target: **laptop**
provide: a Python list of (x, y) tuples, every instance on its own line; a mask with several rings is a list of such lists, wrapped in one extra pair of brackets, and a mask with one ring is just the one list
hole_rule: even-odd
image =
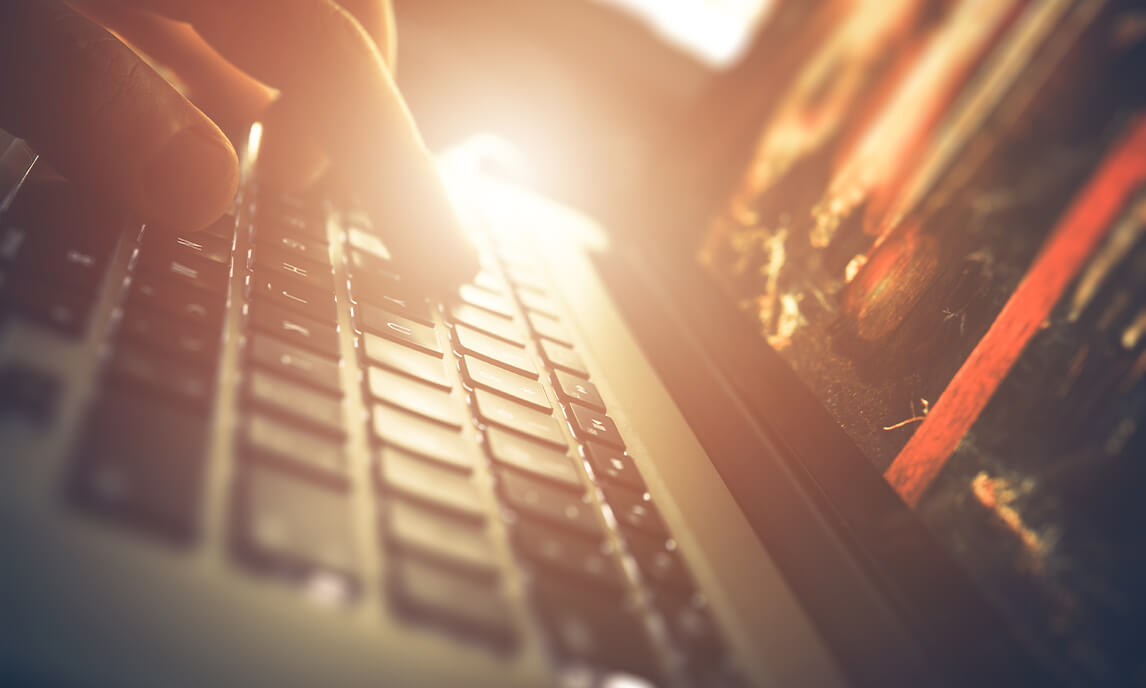
[(1143, 372), (1146, 146), (1142, 109), (1143, 14), (1129, 2), (780, 3), (767, 13), (746, 56), (720, 79), (620, 205), (594, 219), (497, 175), (500, 147), (482, 138), (442, 156), (442, 175), (483, 259), (479, 275), (442, 303), (411, 292), (366, 218), (348, 200), (280, 193), (258, 183), (259, 124), (243, 149), (244, 178), (233, 210), (204, 232), (179, 234), (129, 223), (55, 176), (18, 139), (1, 142), (0, 305), (0, 675), (6, 685), (650, 686), (1131, 685), (1143, 682), (1141, 517)]

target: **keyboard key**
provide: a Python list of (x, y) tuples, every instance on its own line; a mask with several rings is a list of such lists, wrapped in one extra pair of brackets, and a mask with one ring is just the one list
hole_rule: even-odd
[(165, 538), (177, 544), (189, 544), (198, 534), (206, 439), (206, 424), (202, 419), (149, 398), (111, 390), (94, 405), (69, 473), (69, 496), (77, 506)]
[(177, 404), (189, 407), (197, 412), (206, 412), (213, 398), (214, 372), (209, 373), (167, 356), (143, 350), (133, 345), (121, 345), (115, 349), (107, 365), (107, 374), (110, 384), (136, 389), (161, 396)]
[(589, 374), (583, 361), (577, 352), (570, 348), (552, 341), (543, 339), (539, 343), (540, 349), (544, 359), (550, 367), (567, 371), (587, 379)]
[(336, 442), (287, 423), (281, 422), (260, 412), (248, 412), (240, 428), (240, 440), (245, 456), (272, 460), (293, 468), (340, 481), (345, 478), (346, 464), (344, 448), (341, 442)]
[(313, 289), (295, 280), (265, 273), (257, 269), (247, 276), (247, 289), (249, 298), (254, 299), (264, 298), (276, 304), (302, 314), (321, 323), (333, 326), (337, 323), (337, 313), (332, 292)]
[(327, 600), (332, 597), (340, 601), (350, 598), (357, 587), (358, 552), (348, 496), (344, 492), (306, 481), (272, 467), (256, 463), (245, 465), (237, 480), (233, 541), (238, 559), (256, 571), (289, 579)]
[(289, 206), (280, 202), (269, 202), (261, 198), (258, 203), (257, 232), (262, 235), (294, 234), (303, 236), (311, 240), (328, 243), (326, 220), (321, 207), (316, 204), (311, 204), (304, 208)]
[(647, 492), (637, 492), (605, 481), (600, 484), (606, 500), (619, 523), (623, 525), (642, 530), (652, 535), (664, 538), (668, 536), (668, 531), (658, 510)]
[(214, 222), (206, 228), (202, 230), (198, 234), (204, 234), (223, 239), (230, 245), (232, 244), (236, 234), (237, 216), (231, 212), (226, 212)]
[(437, 461), (456, 469), (469, 472), (473, 468), (476, 457), (474, 448), (463, 434), (386, 405), (374, 404), (372, 408), (374, 434), (382, 442)]
[(522, 521), (513, 525), (512, 536), (515, 547), (523, 557), (556, 574), (570, 577), (577, 581), (601, 587), (614, 593), (622, 593), (626, 587), (623, 574), (615, 555), (604, 541), (596, 542), (579, 538), (571, 538), (558, 531), (538, 523)]
[(329, 265), (300, 258), (295, 254), (269, 246), (256, 246), (251, 249), (249, 266), (253, 269), (259, 269), (266, 275), (295, 280), (311, 289), (332, 293), (334, 288), (333, 276)]
[(455, 303), (450, 306), (450, 317), (453, 322), (469, 326), (486, 334), (503, 340), (519, 347), (523, 347), (526, 340), (526, 335), (521, 326), (515, 321), (465, 303)]
[(337, 362), (282, 342), (272, 337), (260, 333), (251, 335), (246, 343), (246, 351), (251, 361), (273, 373), (310, 385), (325, 392), (338, 396), (342, 396), (341, 366)]
[(475, 388), (483, 388), (509, 397), (535, 409), (548, 413), (552, 408), (544, 389), (538, 382), (496, 366), (470, 355), (463, 355), (461, 362), (461, 370), (468, 384)]
[(668, 537), (654, 537), (639, 531), (622, 528), (626, 545), (635, 560), (642, 574), (649, 583), (656, 588), (665, 588), (679, 591), (692, 589), (693, 584), (685, 564), (678, 551), (676, 542)]
[(453, 386), (446, 374), (444, 361), (438, 356), (424, 353), (406, 346), (370, 333), (363, 333), (361, 341), (364, 356), (371, 362), (445, 389), (449, 389)]
[(554, 481), (579, 491), (583, 488), (580, 475), (569, 456), (564, 453), (533, 441), (491, 426), (486, 430), (486, 442), (491, 458), (503, 465), (546, 479)]
[(390, 576), (390, 599), (396, 611), (407, 619), (444, 626), (449, 629), (500, 647), (508, 646), (514, 640), (514, 632), (508, 606), (496, 587), (488, 582), (474, 579), (412, 557), (401, 556), (393, 559), (388, 568)]
[(94, 297), (94, 292), (65, 287), (52, 282), (47, 282), (28, 274), (14, 273), (7, 277), (0, 271), (0, 313), (5, 305), (31, 320), (46, 326), (68, 337), (77, 338), (83, 335), (87, 329)]
[(313, 429), (338, 437), (344, 436), (344, 408), (340, 400), (313, 391), (308, 388), (258, 370), (252, 370), (247, 373), (245, 389), (246, 401), (269, 411), (306, 424)]
[(231, 260), (232, 239), (204, 232), (175, 231), (164, 228), (148, 227), (144, 233), (141, 252), (161, 256), (174, 257), (180, 255), (194, 255), (216, 263), (229, 265)]
[(446, 566), (457, 568), (477, 576), (493, 578), (498, 572), (497, 555), (493, 543), (483, 525), (458, 520), (442, 513), (432, 511), (396, 498), (388, 503), (384, 527), (387, 539), (391, 546), (408, 552), (412, 551)]
[(408, 294), (399, 280), (389, 281), (352, 279), (350, 283), (350, 297), (356, 303), (367, 303), (427, 325), (433, 325), (432, 311), (429, 302), (425, 297)]
[(224, 315), (225, 298), (223, 294), (194, 289), (162, 278), (162, 276), (143, 273), (136, 273), (133, 277), (127, 300), (127, 307), (144, 306), (166, 312), (195, 324), (210, 332), (220, 332)]
[(575, 434), (585, 440), (595, 440), (617, 448), (624, 449), (624, 443), (613, 420), (603, 413), (574, 404), (568, 407), (568, 412)]
[(435, 330), (431, 327), (414, 321), (397, 314), (391, 313), (367, 303), (359, 303), (356, 308), (356, 323), (362, 331), (370, 332), (429, 353), (442, 355), (442, 348)]
[(522, 304), (527, 310), (554, 318), (560, 318), (559, 307), (548, 297), (531, 290), (519, 290), (517, 294)]
[(521, 348), (496, 339), (463, 325), (454, 325), (453, 332), (456, 344), (461, 353), (468, 353), (523, 375), (536, 379), (538, 375), (537, 369), (527, 351)]
[(71, 220), (64, 224), (55, 224), (50, 221), (45, 225), (36, 227), (27, 234), (13, 267), (15, 271), (39, 276), (54, 283), (84, 291), (97, 289), (107, 269), (116, 240), (115, 236), (105, 236), (105, 227), (91, 227), (86, 220), (77, 226)]
[(508, 286), (502, 278), (487, 269), (480, 272), (474, 278), (471, 283), (475, 287), (488, 291), (495, 294), (506, 295), (508, 292)]
[(517, 310), (512, 303), (503, 297), (468, 284), (458, 288), (458, 296), (462, 302), (485, 310), (500, 316), (505, 319), (511, 320), (515, 317)]
[(723, 652), (723, 643), (719, 631), (704, 599), (699, 594), (687, 595), (658, 595), (653, 603), (664, 619), (670, 634), (676, 646), (684, 652), (690, 665), (696, 669), (709, 666), (720, 659)]
[(173, 356), (192, 365), (208, 371), (213, 371), (217, 365), (220, 342), (219, 331), (206, 331), (193, 324), (162, 312), (132, 305), (125, 310), (119, 327), (120, 337), (135, 344), (144, 349)]
[(585, 442), (583, 446), (583, 454), (599, 480), (608, 481), (631, 489), (641, 493), (645, 492), (646, 486), (637, 469), (632, 459), (621, 450), (591, 440)]
[(447, 392), (412, 379), (377, 367), (369, 367), (367, 373), (367, 389), (371, 397), (457, 429), (461, 428), (466, 419), (462, 405)]
[(536, 313), (529, 313), (528, 318), (531, 328), (537, 336), (558, 342), (570, 346), (574, 345), (571, 335), (561, 322), (553, 318)]
[(364, 252), (382, 261), (390, 262), (392, 258), (389, 250), (378, 235), (372, 231), (355, 227), (349, 227), (346, 232), (346, 237), (348, 245), (355, 250)]
[(247, 316), (249, 325), (254, 329), (274, 336), (284, 341), (304, 348), (332, 359), (339, 359), (341, 355), (337, 326), (320, 323), (276, 305), (269, 300), (259, 297), (247, 305)]
[(319, 241), (295, 234), (292, 234), (262, 230), (256, 230), (254, 239), (254, 243), (257, 248), (268, 248), (272, 247), (286, 254), (328, 267), (332, 265), (329, 248), (325, 241)]
[(482, 388), (474, 391), (474, 409), (477, 416), (485, 422), (495, 424), (560, 448), (568, 446), (557, 422), (552, 415), (531, 409), (519, 403), (491, 393)]
[(431, 507), (440, 509), (459, 517), (471, 520), (485, 519), (487, 507), (472, 477), (458, 473), (392, 447), (385, 447), (380, 450), (377, 463), (380, 486), (386, 492), (401, 495), (409, 499)]
[(526, 268), (518, 264), (511, 264), (506, 266), (506, 273), (512, 283), (521, 290), (525, 289), (534, 291), (542, 295), (546, 294), (548, 290), (545, 279), (535, 271)]
[(379, 275), (392, 280), (399, 280), (392, 261), (382, 258), (369, 252), (358, 250), (352, 247), (347, 250), (349, 261), (349, 270), (354, 280), (369, 274)]
[(497, 472), (500, 491), (506, 505), (521, 517), (537, 518), (570, 529), (575, 532), (598, 540), (604, 538), (604, 530), (597, 516), (596, 507), (589, 503), (587, 496), (572, 494), (565, 490), (512, 471), (502, 470)]
[(150, 272), (155, 274), (161, 279), (174, 280), (189, 286), (215, 292), (222, 293), (226, 291), (230, 270), (230, 263), (220, 263), (189, 252), (165, 252), (161, 251), (153, 253), (145, 249), (139, 253), (137, 269), (142, 272)]
[(32, 366), (13, 362), (9, 362), (0, 369), (0, 390), (4, 390), (0, 397), (0, 416), (18, 416), (29, 422), (41, 425), (47, 424), (54, 416), (60, 392), (60, 381), (47, 372)]
[(561, 370), (556, 370), (553, 377), (555, 389), (561, 399), (578, 403), (600, 412), (605, 412), (605, 405), (595, 385), (588, 381), (577, 377)]

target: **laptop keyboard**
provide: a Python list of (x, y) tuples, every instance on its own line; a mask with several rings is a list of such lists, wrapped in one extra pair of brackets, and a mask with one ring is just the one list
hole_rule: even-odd
[[(226, 558), (248, 574), (297, 586), (309, 595), (346, 605), (361, 604), (370, 588), (407, 624), (449, 633), (511, 655), (528, 627), (539, 627), (557, 666), (632, 673), (663, 685), (736, 685), (721, 639), (593, 379), (544, 276), (517, 247), (486, 246), (482, 273), (447, 304), (431, 303), (404, 285), (385, 248), (361, 218), (345, 213), (336, 232), (327, 206), (301, 198), (262, 197), (237, 242), (233, 215), (203, 232), (185, 234), (144, 230), (120, 293), (96, 390), (67, 473), (67, 499), (84, 514), (107, 518), (174, 548), (210, 547), (202, 526), (210, 517), (206, 485), (214, 466), (209, 444), (216, 413), (225, 314), (242, 312), (233, 454), (223, 501)], [(4, 269), (23, 263), (23, 243), (45, 267), (36, 276), (70, 275), (33, 299), (4, 282), (3, 306), (75, 337), (86, 331), (90, 301), (114, 246), (60, 241), (61, 250), (38, 248), (10, 218), (0, 229)], [(376, 546), (363, 547), (352, 507), (366, 493), (373, 508)], [(504, 594), (507, 576), (524, 581), (529, 609), (524, 618)], [(369, 438), (369, 462), (354, 459), (354, 436)], [(241, 276), (242, 291), (231, 289), (233, 272)], [(339, 315), (342, 299), (348, 300), (350, 318)]]

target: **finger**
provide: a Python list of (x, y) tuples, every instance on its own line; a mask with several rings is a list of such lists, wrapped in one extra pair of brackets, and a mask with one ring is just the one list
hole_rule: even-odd
[(339, 4), (351, 14), (373, 39), (392, 74), (396, 65), (396, 54), (397, 46), (395, 26), (391, 3), (387, 0), (337, 0)]
[(0, 62), (1, 126), (24, 138), (66, 176), (140, 214), (146, 221), (184, 227), (204, 226), (226, 210), (237, 184), (237, 160), (233, 148), (216, 126), (112, 35), (56, 0), (7, 0), (0, 4), (0, 27), (6, 27), (7, 36), (0, 43)]
[(321, 138), (343, 177), (354, 181), (359, 195), (398, 258), (412, 262), (419, 276), (431, 280), (438, 275), (450, 282), (471, 277), (477, 270), (476, 254), (464, 237), (432, 161), (373, 40), (347, 12), (330, 0), (250, 0), (239, 4), (228, 0), (140, 0), (151, 8), (190, 23), (219, 53), (259, 80), (286, 93), (298, 94), (301, 116)]

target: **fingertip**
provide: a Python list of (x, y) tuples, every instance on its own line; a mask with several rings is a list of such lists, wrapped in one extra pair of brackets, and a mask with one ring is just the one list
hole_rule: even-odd
[(231, 206), (238, 184), (239, 166), (236, 152), (226, 137), (215, 126), (195, 124), (181, 130), (173, 135), (143, 170), (144, 178), (141, 182), (140, 209), (145, 219), (159, 225), (177, 229), (201, 229), (222, 215)]

